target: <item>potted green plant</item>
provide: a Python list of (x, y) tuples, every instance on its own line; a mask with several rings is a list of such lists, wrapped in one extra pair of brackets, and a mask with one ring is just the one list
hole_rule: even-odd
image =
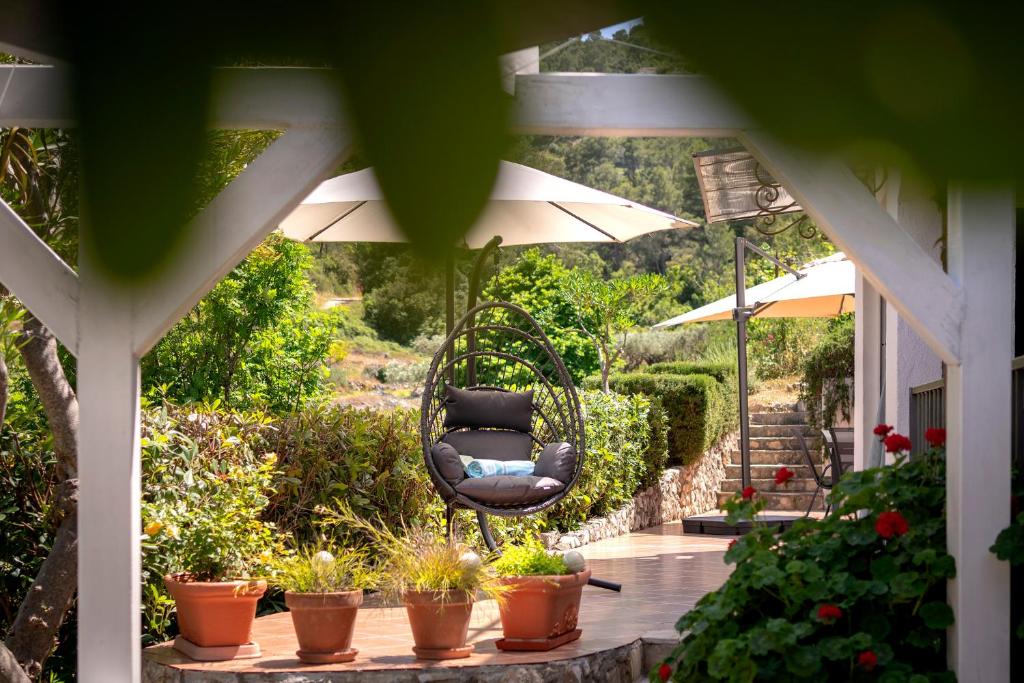
[(506, 546), (501, 557), (492, 564), (506, 590), (498, 603), (504, 638), (497, 641), (496, 646), (503, 650), (519, 650), (546, 651), (578, 639), (582, 633), (577, 624), (583, 588), (587, 583), (591, 573), (582, 556), (574, 550), (564, 555), (549, 553), (539, 545), (529, 544), (518, 546)]
[(267, 575), (270, 560), (285, 550), (273, 531), (273, 525), (260, 519), (275, 472), (276, 457), (271, 454), (254, 463), (229, 466), (226, 471), (195, 476), (190, 487), (144, 505), (143, 548), (158, 552), (162, 559), (155, 567), (161, 571), (166, 589), (175, 602), (180, 635), (175, 641), (175, 648), (194, 659), (208, 661), (259, 656), (260, 651), (251, 634), (257, 603), (266, 591), (267, 582), (260, 577)]
[(487, 563), (466, 545), (424, 529), (406, 530), (403, 535), (395, 534), (382, 523), (373, 524), (354, 515), (350, 509), (333, 510), (334, 520), (366, 535), (375, 546), (381, 558), (379, 586), (385, 599), (400, 599), (406, 608), (415, 644), (413, 650), (419, 659), (443, 660), (469, 657), (475, 646), (466, 643), (473, 605), (479, 594), (498, 598), (503, 590)]
[(274, 573), (270, 582), (285, 591), (285, 602), (289, 609), (299, 646), (297, 656), (304, 662), (317, 664), (353, 661), (358, 651), (351, 647), (357, 611), (363, 600), (363, 590), (374, 585), (374, 572), (370, 569), (365, 552), (341, 548), (329, 550), (303, 549), (274, 563)]

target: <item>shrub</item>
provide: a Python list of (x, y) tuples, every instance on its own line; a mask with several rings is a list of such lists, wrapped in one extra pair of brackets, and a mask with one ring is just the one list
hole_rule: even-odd
[[(846, 474), (832, 492), (835, 513), (822, 520), (803, 519), (779, 536), (769, 525), (757, 525), (726, 552), (725, 560), (737, 566), (722, 588), (703, 597), (694, 609), (679, 619), (676, 628), (686, 634), (666, 662), (673, 680), (892, 680), (955, 680), (946, 669), (945, 634), (954, 617), (945, 597), (946, 581), (955, 575), (954, 559), (946, 553), (944, 456), (935, 449), (911, 461), (898, 455), (896, 465)], [(752, 517), (764, 506), (755, 495), (747, 501), (738, 496), (726, 504), (731, 522)]]
[(629, 501), (641, 487), (659, 475), (666, 459), (664, 448), (663, 430), (652, 438), (652, 424), (663, 424), (656, 415), (662, 411), (645, 396), (623, 396), (595, 391), (583, 391), (582, 399), (585, 411), (586, 446), (587, 450), (580, 478), (576, 486), (548, 515), (546, 524), (564, 530), (575, 528), (589, 518), (610, 512)]
[(502, 555), (494, 561), (493, 566), (498, 575), (503, 577), (524, 576), (544, 576), (563, 575), (571, 573), (561, 555), (549, 553), (543, 548), (536, 544), (507, 545), (502, 550)]
[(849, 420), (853, 401), (853, 386), (846, 381), (854, 377), (854, 317), (850, 315), (837, 319), (829, 332), (805, 359), (802, 366), (802, 377), (800, 385), (800, 399), (807, 407), (809, 422), (816, 429), (832, 426), (836, 415), (841, 414), (844, 419)]
[(675, 361), (654, 364), (645, 369), (647, 373), (662, 374), (687, 375), (699, 374), (712, 376), (721, 383), (727, 383), (735, 378), (737, 374), (737, 368), (735, 363), (706, 362), (696, 361)]
[(626, 369), (631, 371), (636, 370), (643, 366), (655, 363), (672, 361), (682, 356), (688, 349), (694, 345), (694, 341), (703, 331), (699, 328), (689, 327), (671, 331), (655, 331), (635, 332), (629, 335), (624, 341), (622, 354)]
[(320, 507), (331, 508), (336, 498), (346, 501), (361, 518), (380, 518), (389, 529), (399, 529), (403, 522), (418, 527), (441, 514), (440, 499), (435, 495), (423, 463), (418, 411), (398, 408), (384, 412), (350, 407), (311, 406), (277, 423), (270, 446), (278, 455), (282, 475), (266, 515), (283, 530), (305, 543), (314, 542), (319, 533), (316, 524), (320, 516), (316, 511)]
[[(694, 462), (732, 428), (736, 421), (735, 403), (728, 394), (727, 387), (711, 376), (702, 374), (680, 375), (644, 373), (612, 374), (610, 385), (613, 391), (624, 394), (642, 394), (660, 398), (667, 417), (669, 462), (687, 464)], [(593, 386), (595, 378), (588, 378), (585, 384)]]

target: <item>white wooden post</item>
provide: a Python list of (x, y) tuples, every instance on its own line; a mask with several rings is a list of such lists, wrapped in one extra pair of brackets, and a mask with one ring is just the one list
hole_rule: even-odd
[(132, 347), (130, 293), (109, 283), (91, 264), (85, 249), (80, 258), (81, 283), (77, 390), (80, 407), (78, 458), (79, 482), (79, 518), (78, 679), (84, 683), (137, 682), (140, 675), (140, 457), (139, 434), (139, 360)]
[(875, 437), (872, 431), (877, 422), (877, 411), (881, 389), (880, 374), (881, 368), (880, 337), (882, 300), (877, 292), (858, 270), (855, 282), (855, 352), (853, 420), (854, 432), (854, 469), (861, 470), (868, 466)]
[(947, 538), (949, 550), (956, 560), (958, 577), (949, 584), (949, 599), (957, 618), (949, 637), (949, 660), (960, 681), (1010, 681), (1009, 567), (988, 551), (997, 534), (1010, 520), (1011, 361), (1013, 356), (1015, 195), (1010, 188), (982, 189), (952, 185), (948, 197), (948, 271), (966, 295), (960, 347), (961, 363), (947, 368)]

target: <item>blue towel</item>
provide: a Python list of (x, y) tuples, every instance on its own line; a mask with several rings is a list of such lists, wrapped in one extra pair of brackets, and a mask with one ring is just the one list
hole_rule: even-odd
[(519, 460), (505, 461), (486, 459), (473, 459), (464, 467), (470, 478), (479, 478), (505, 475), (518, 476), (529, 476), (533, 474), (535, 466), (534, 461), (523, 461)]

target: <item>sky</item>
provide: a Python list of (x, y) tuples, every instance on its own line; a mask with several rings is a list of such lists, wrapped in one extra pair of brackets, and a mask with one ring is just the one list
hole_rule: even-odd
[(601, 35), (606, 38), (611, 38), (617, 31), (630, 28), (638, 24), (644, 23), (642, 18), (638, 18), (600, 29)]

